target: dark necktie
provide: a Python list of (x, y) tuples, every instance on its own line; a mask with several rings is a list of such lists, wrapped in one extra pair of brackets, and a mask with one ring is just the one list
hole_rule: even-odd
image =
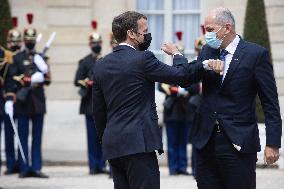
[[(221, 50), (220, 54), (219, 59), (224, 62), (224, 70), (225, 68), (225, 57), (229, 52), (224, 49), (222, 50)], [(219, 80), (220, 85), (222, 85), (223, 75), (220, 75)], [(224, 75), (224, 72), (223, 73)]]

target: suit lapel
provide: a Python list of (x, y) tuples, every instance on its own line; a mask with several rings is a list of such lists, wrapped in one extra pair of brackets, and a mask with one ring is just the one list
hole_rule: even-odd
[(245, 51), (244, 50), (245, 46), (246, 48), (245, 41), (242, 39), (241, 38), (234, 54), (230, 63), (229, 66), (227, 73), (221, 86), (221, 88), (227, 83), (230, 78), (234, 73), (241, 61), (243, 55)]

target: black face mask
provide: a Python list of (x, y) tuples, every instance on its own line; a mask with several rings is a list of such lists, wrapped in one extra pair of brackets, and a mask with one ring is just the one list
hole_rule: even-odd
[(144, 51), (148, 49), (151, 43), (152, 37), (151, 38), (151, 33), (146, 33), (148, 34), (144, 34), (144, 42), (140, 43), (137, 41), (139, 44), (138, 43), (139, 49), (140, 51)]
[(27, 49), (31, 51), (34, 50), (35, 46), (35, 43), (28, 42), (30, 43), (26, 43), (25, 45)]
[(96, 54), (99, 54), (100, 53), (102, 48), (101, 45), (94, 45), (91, 47), (92, 51)]
[(11, 48), (10, 48), (12, 52), (17, 52), (15, 51), (20, 50), (21, 47), (17, 45), (13, 45), (15, 46), (11, 46)]

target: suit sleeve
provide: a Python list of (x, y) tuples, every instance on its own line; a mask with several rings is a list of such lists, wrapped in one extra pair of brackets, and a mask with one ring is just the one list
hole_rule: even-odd
[(256, 64), (255, 71), (255, 75), (257, 86), (257, 90), (263, 109), (265, 115), (266, 135), (266, 145), (280, 148), (281, 146), (282, 124), (282, 122), (280, 114), (280, 110), (279, 106), (277, 89), (275, 79), (274, 77), (272, 64), (270, 63), (269, 54), (267, 50), (265, 50), (260, 57)]
[(161, 62), (155, 57), (153, 53), (149, 51), (145, 51), (143, 59), (146, 62), (142, 62), (144, 63), (144, 68), (146, 76), (149, 80), (165, 83), (172, 84), (176, 84), (182, 86), (186, 86), (192, 83), (198, 82), (202, 77), (202, 75), (204, 71), (203, 67), (201, 63), (195, 61), (191, 63), (188, 63), (187, 59), (184, 57), (180, 55), (175, 55), (173, 61), (173, 66), (170, 66)]
[(200, 83), (196, 83), (194, 84), (193, 84), (186, 88), (189, 93), (191, 96), (194, 95), (201, 93), (200, 92)]
[[(99, 81), (94, 75), (93, 80), (94, 81), (93, 88), (93, 97), (92, 95), (93, 103), (93, 117), (95, 121), (96, 131), (97, 129), (98, 137), (99, 141), (102, 141), (102, 137), (104, 132), (105, 127), (106, 129), (107, 117), (107, 112), (106, 105), (103, 93), (99, 83)], [(95, 66), (93, 69), (95, 74)]]

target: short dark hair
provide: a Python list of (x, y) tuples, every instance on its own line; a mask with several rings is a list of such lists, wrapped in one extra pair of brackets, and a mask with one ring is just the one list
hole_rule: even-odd
[(143, 18), (147, 20), (147, 17), (144, 15), (140, 13), (133, 11), (127, 11), (117, 16), (113, 19), (112, 26), (112, 30), (114, 37), (118, 43), (120, 43), (126, 40), (127, 36), (127, 31), (130, 30), (137, 32), (138, 28), (138, 23), (136, 22), (142, 18)]

